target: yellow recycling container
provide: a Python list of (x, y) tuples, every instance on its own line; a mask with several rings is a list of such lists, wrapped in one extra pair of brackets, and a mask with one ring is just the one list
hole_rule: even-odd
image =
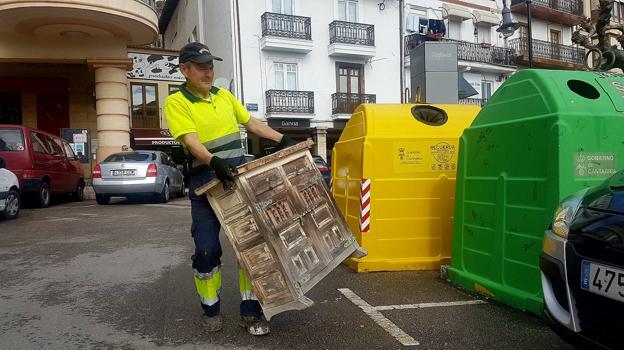
[(481, 108), (467, 105), (363, 104), (355, 110), (332, 151), (332, 195), (360, 245), (368, 251), (368, 257), (347, 259), (347, 265), (358, 272), (437, 269), (440, 265), (450, 263), (451, 243), (459, 137), (475, 118)]

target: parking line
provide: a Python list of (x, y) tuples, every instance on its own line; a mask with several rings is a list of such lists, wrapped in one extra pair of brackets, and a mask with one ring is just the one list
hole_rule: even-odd
[(406, 333), (391, 321), (382, 315), (380, 311), (399, 310), (440, 307), (445, 307), (484, 304), (488, 302), (481, 300), (471, 300), (447, 302), (439, 302), (395, 305), (373, 306), (369, 304), (348, 288), (340, 288), (339, 291), (353, 303), (360, 308), (380, 326), (396, 339), (404, 346), (414, 346), (420, 343)]
[(376, 323), (385, 330), (402, 344), (405, 346), (414, 346), (419, 345), (419, 342), (407, 334), (391, 321), (384, 316), (374, 307), (369, 304), (348, 288), (341, 288), (337, 290), (340, 292), (353, 303), (360, 308)]
[(428, 303), (410, 304), (396, 305), (378, 306), (374, 307), (376, 310), (381, 311), (395, 310), (412, 309), (424, 308), (456, 306), (471, 305), (485, 304), (488, 302), (481, 300), (469, 300), (467, 301), (441, 302), (435, 303)]

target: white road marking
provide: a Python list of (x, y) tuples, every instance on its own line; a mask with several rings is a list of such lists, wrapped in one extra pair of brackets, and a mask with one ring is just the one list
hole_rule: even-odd
[(167, 204), (143, 204), (143, 206), (154, 207), (174, 208), (187, 209), (191, 208), (191, 205), (185, 205)]
[(439, 302), (395, 305), (373, 306), (369, 304), (348, 288), (340, 288), (339, 291), (353, 303), (360, 308), (380, 326), (396, 339), (404, 346), (412, 346), (419, 345), (419, 342), (410, 336), (379, 312), (381, 311), (415, 309), (422, 308), (443, 307), (473, 305), (485, 304), (488, 302), (481, 300), (453, 301), (454, 302)]
[(377, 306), (373, 308), (380, 311), (412, 309), (424, 308), (456, 306), (471, 305), (485, 304), (488, 302), (481, 300), (469, 300), (467, 301), (441, 302), (435, 303), (429, 303), (409, 304), (397, 305)]
[(88, 216), (93, 217), (99, 216), (98, 214), (82, 213), (78, 213), (78, 215)]
[(51, 217), (46, 217), (46, 219), (40, 220), (35, 220), (35, 222), (51, 222), (68, 221), (80, 221), (80, 219), (74, 218), (69, 218)]
[(342, 293), (346, 297), (357, 306), (361, 308), (372, 320), (385, 330), (402, 344), (405, 346), (412, 346), (419, 345), (419, 342), (417, 341), (402, 330), (391, 321), (384, 316), (372, 306), (362, 299), (348, 288), (341, 288), (337, 290)]

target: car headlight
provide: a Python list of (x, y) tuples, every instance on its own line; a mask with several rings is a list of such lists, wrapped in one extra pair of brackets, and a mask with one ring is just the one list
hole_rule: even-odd
[(556, 211), (553, 219), (552, 228), (554, 233), (563, 238), (567, 237), (571, 223), (581, 206), (582, 199), (587, 189), (584, 189), (569, 197), (568, 197), (561, 202)]

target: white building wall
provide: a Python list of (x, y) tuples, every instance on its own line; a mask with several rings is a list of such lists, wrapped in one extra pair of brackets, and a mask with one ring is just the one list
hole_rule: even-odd
[(199, 7), (202, 5), (203, 1), (191, 0), (180, 0), (176, 9), (170, 21), (164, 36), (164, 45), (166, 49), (178, 49), (192, 40), (193, 32), (195, 28), (198, 36), (201, 28), (200, 24)]
[(329, 37), (329, 25), (337, 16), (337, 0), (311, 1), (295, 0), (294, 15), (311, 17), (311, 25), (313, 48), (309, 53), (304, 54), (274, 51), (264, 51), (260, 49), (261, 29), (261, 14), (271, 11), (271, 1), (257, 1), (247, 4), (241, 10), (241, 32), (245, 102), (258, 104), (259, 110), (251, 114), (261, 119), (265, 119), (265, 91), (274, 88), (273, 69), (273, 62), (296, 63), (298, 71), (297, 90), (313, 91), (315, 96), (315, 112), (311, 126), (331, 126), (331, 94), (336, 92), (336, 61), (364, 64), (365, 94), (376, 94), (377, 103), (400, 103), (399, 58), (398, 3), (387, 3), (385, 10), (380, 11), (376, 1), (359, 0), (358, 22), (375, 25), (376, 56), (368, 60), (361, 58), (335, 58), (328, 55)]

